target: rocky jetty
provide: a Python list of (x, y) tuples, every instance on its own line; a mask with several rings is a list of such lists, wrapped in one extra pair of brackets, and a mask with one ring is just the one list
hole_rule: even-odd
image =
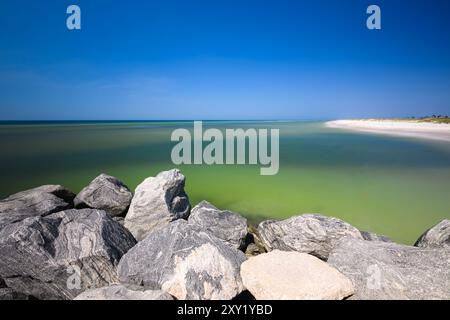
[(0, 201), (0, 300), (37, 299), (115, 300), (230, 299), (248, 297), (259, 299), (450, 299), (450, 221), (444, 220), (424, 233), (413, 246), (399, 245), (384, 236), (360, 230), (341, 220), (316, 214), (303, 214), (279, 221), (271, 220), (263, 221), (256, 228), (239, 214), (203, 201), (192, 209), (184, 188), (186, 179), (179, 170), (174, 169), (146, 179), (137, 187), (134, 194), (116, 178), (103, 174), (94, 179), (77, 195), (60, 185), (46, 185), (18, 193)]

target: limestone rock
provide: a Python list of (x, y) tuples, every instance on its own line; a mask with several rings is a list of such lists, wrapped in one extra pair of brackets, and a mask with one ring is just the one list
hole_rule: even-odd
[(181, 300), (202, 300), (231, 299), (244, 290), (239, 272), (240, 264), (246, 259), (242, 252), (232, 248), (211, 234), (183, 220), (178, 220), (165, 227), (151, 233), (126, 254), (122, 258), (118, 267), (119, 278), (122, 283), (140, 285), (148, 289), (160, 289)]
[(77, 210), (73, 209), (56, 213), (43, 217), (32, 217), (19, 222), (6, 225), (0, 232), (0, 276), (13, 291), (20, 292), (41, 299), (71, 299), (89, 288), (101, 287), (118, 281), (115, 267), (124, 253), (134, 246), (136, 242), (130, 233), (119, 224), (113, 221), (106, 212), (90, 209)]
[(179, 219), (187, 219), (190, 212), (190, 205), (188, 197), (184, 190), (185, 178), (178, 169), (171, 170), (159, 173), (156, 177), (150, 177), (145, 180), (137, 187), (128, 212), (125, 219), (125, 226), (134, 236), (139, 241), (152, 231), (163, 227), (173, 221)]
[(193, 208), (189, 217), (189, 223), (192, 223), (198, 226), (222, 240), (232, 247), (238, 249), (243, 247), (247, 233), (247, 220), (238, 214), (233, 212), (219, 209), (206, 201), (203, 201)]
[(438, 248), (450, 248), (450, 220), (444, 219), (439, 223), (425, 232), (420, 238), (416, 241), (415, 246), (419, 247)]
[(257, 300), (339, 300), (347, 297), (353, 294), (354, 290), (351, 281), (338, 271), (321, 260), (311, 255), (303, 253), (274, 250), (251, 258), (242, 264), (241, 269), (241, 275), (244, 285)]
[(258, 227), (259, 235), (267, 251), (278, 249), (284, 251), (294, 251), (306, 253), (314, 255), (321, 259), (326, 260), (336, 241), (346, 236), (351, 236), (362, 239), (362, 236), (359, 230), (347, 223), (336, 218), (322, 216), (317, 214), (304, 214), (299, 216), (295, 216), (281, 221), (269, 220), (261, 222)]
[(134, 286), (126, 286), (119, 284), (110, 285), (110, 286), (94, 289), (89, 290), (77, 296), (74, 300), (173, 300), (172, 296), (160, 290), (144, 290), (141, 288)]
[(30, 217), (41, 216), (45, 216), (55, 212), (73, 208), (72, 202), (75, 195), (70, 191), (64, 187), (59, 185), (45, 185), (36, 188), (20, 192), (10, 196), (5, 199), (0, 201), (0, 228), (8, 224), (20, 221)]
[(104, 174), (102, 174), (97, 177), (75, 197), (74, 202), (75, 207), (80, 208), (90, 208), (104, 210), (112, 216), (121, 216), (125, 214), (131, 202), (133, 195), (126, 185), (114, 177)]
[(349, 237), (342, 239), (336, 244), (329, 257), (328, 263), (351, 279), (355, 287), (355, 299), (385, 300), (398, 299), (450, 299), (450, 249), (436, 249), (420, 248), (384, 242), (366, 241)]

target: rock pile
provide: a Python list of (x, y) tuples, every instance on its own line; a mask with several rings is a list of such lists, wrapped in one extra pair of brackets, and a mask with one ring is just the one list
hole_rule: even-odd
[(193, 299), (232, 299), (238, 296), (252, 296), (257, 299), (450, 299), (450, 221), (444, 220), (423, 234), (413, 246), (399, 245), (384, 236), (360, 230), (341, 220), (316, 214), (303, 214), (281, 221), (269, 220), (261, 222), (256, 228), (248, 224), (247, 220), (237, 213), (220, 209), (204, 200), (192, 209), (184, 188), (186, 179), (179, 170), (174, 169), (146, 179), (138, 186), (133, 194), (126, 185), (114, 177), (103, 174), (96, 178), (77, 195), (60, 185), (48, 185), (17, 193), (0, 202), (0, 299), (152, 300)]

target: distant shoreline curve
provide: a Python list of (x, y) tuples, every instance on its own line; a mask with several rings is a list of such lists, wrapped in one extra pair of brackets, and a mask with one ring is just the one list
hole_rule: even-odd
[(326, 122), (325, 125), (330, 128), (336, 128), (371, 133), (391, 135), (396, 136), (409, 137), (445, 141), (450, 142), (450, 124), (425, 123), (414, 121), (376, 120), (378, 119), (368, 119), (366, 120), (335, 120)]

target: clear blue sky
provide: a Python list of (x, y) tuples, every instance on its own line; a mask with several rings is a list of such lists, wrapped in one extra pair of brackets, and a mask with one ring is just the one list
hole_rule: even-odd
[[(376, 0), (292, 0), (182, 0), (178, 1), (42, 0), (36, 1), (0, 0), (0, 120), (191, 119), (300, 119), (409, 116), (433, 114), (450, 114), (450, 1)], [(382, 11), (382, 31), (370, 31), (365, 27), (366, 9), (369, 4), (378, 4)], [(66, 7), (77, 3), (82, 9), (82, 31), (69, 31), (66, 27)]]

